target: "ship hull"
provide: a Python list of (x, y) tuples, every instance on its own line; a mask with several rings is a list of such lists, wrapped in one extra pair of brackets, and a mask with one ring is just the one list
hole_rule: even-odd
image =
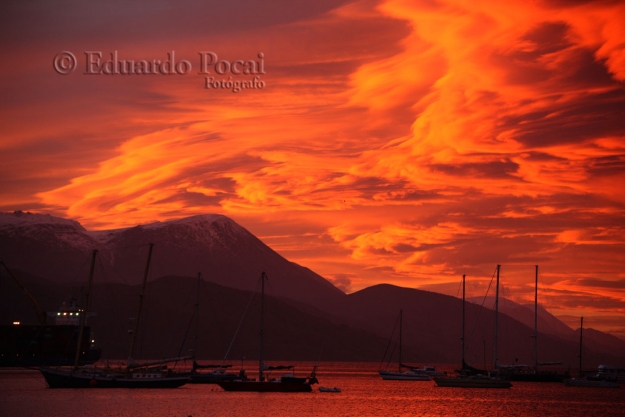
[[(46, 326), (24, 325), (8, 325), (0, 327), (0, 367), (29, 367), (52, 366), (68, 366), (74, 364), (78, 333), (78, 327), (74, 325), (50, 325)], [(90, 348), (90, 329), (86, 326), (81, 344), (82, 352), (79, 358), (79, 364), (90, 364), (99, 360), (102, 350)]]
[(122, 374), (105, 374), (101, 372), (89, 372), (54, 369), (39, 369), (50, 388), (176, 388), (188, 383), (189, 376), (165, 376), (150, 378), (138, 378)]
[(409, 372), (402, 372), (382, 371), (378, 371), (383, 380), (393, 380), (416, 381), (428, 381), (431, 379), (429, 375), (425, 374)]
[(619, 388), (620, 384), (614, 381), (600, 380), (590, 380), (582, 378), (571, 378), (563, 381), (565, 386), (583, 387), (596, 388)]
[(240, 378), (239, 374), (223, 373), (191, 373), (189, 383), (196, 384), (217, 384), (224, 381), (232, 381)]

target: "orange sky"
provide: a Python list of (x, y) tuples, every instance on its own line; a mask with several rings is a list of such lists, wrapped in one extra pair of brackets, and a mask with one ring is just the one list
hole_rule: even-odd
[[(308, 267), (350, 292), (382, 281), (456, 295), (461, 275), (467, 273), (472, 297), (482, 295), (497, 263), (501, 264), (504, 295), (519, 302), (533, 301), (534, 264), (540, 265), (541, 303), (574, 328), (583, 313), (586, 325), (625, 337), (625, 196), (625, 5), (617, 1), (460, 1), (307, 1), (171, 2), (162, 0), (147, 2), (71, 3), (66, 9), (53, 2), (12, 2), (1, 5), (0, 30), (6, 55), (1, 77), (0, 210), (44, 212), (76, 219), (89, 229), (106, 229), (206, 213), (222, 213), (234, 219), (288, 259)], [(264, 88), (235, 92), (225, 89), (206, 89), (198, 51), (213, 51), (221, 60), (259, 60), (258, 53), (264, 53)], [(170, 52), (192, 64), (194, 69), (186, 75), (85, 75), (85, 51), (101, 51), (105, 60), (116, 49), (122, 59), (165, 60)], [(74, 52), (79, 67), (67, 76), (55, 73), (52, 59), (61, 51)], [(251, 80), (253, 76), (228, 73), (216, 79)]]

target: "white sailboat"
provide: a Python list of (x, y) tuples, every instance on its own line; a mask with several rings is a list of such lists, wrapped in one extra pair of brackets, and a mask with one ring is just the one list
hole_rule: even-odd
[(579, 358), (579, 370), (580, 376), (577, 378), (569, 378), (564, 380), (564, 386), (584, 387), (605, 388), (619, 388), (620, 384), (616, 381), (603, 379), (590, 379), (582, 375), (582, 358), (583, 336), (583, 317), (581, 317), (580, 322), (580, 335)]
[[(414, 368), (408, 367), (402, 364), (402, 331), (403, 311), (400, 309), (399, 322), (399, 354), (397, 371), (385, 370), (379, 370), (378, 372), (383, 380), (398, 380), (421, 381), (429, 381), (431, 376), (427, 373)], [(409, 368), (405, 371), (401, 370), (405, 368)]]
[(563, 362), (542, 362), (538, 360), (538, 265), (535, 265), (534, 318), (534, 363), (532, 368), (527, 365), (514, 365), (500, 366), (504, 369), (509, 372), (510, 378), (513, 381), (540, 382), (561, 382), (568, 376), (561, 373), (539, 369), (539, 366), (548, 366), (561, 365)]

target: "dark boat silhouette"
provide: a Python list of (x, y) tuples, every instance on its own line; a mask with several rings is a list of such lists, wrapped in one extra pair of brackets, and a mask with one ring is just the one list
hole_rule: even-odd
[(619, 380), (610, 380), (603, 378), (590, 378), (583, 374), (582, 368), (583, 334), (583, 316), (580, 319), (580, 328), (579, 351), (579, 377), (575, 378), (568, 378), (563, 380), (565, 386), (593, 388), (620, 388)]
[(200, 293), (201, 273), (198, 273), (197, 280), (196, 300), (194, 312), (195, 328), (195, 332), (193, 348), (193, 359), (189, 382), (193, 384), (216, 384), (222, 381), (227, 381), (237, 379), (247, 379), (244, 370), (238, 373), (228, 372), (232, 365), (225, 364), (228, 353), (221, 364), (201, 364), (197, 362), (196, 357), (198, 350), (198, 340), (200, 335), (199, 320)]
[[(466, 275), (463, 275), (463, 280), (462, 291), (463, 295), (462, 322), (462, 368), (459, 375), (455, 377), (440, 377), (434, 378), (436, 385), (440, 387), (480, 388), (510, 388), (512, 385), (510, 381), (502, 378), (498, 373), (493, 375), (489, 372), (476, 369), (467, 365), (464, 358), (465, 350), (465, 337), (464, 333), (465, 321), (465, 283)], [(496, 368), (498, 363), (497, 354), (498, 309), (499, 278), (500, 265), (498, 265), (496, 270), (497, 276), (495, 306), (495, 314), (494, 357)]]
[[(75, 347), (78, 341), (80, 314), (86, 314), (84, 310), (77, 305), (73, 298), (68, 305), (63, 305), (59, 310), (52, 312), (47, 312), (43, 310), (36, 299), (17, 277), (12, 272), (4, 262), (0, 262), (3, 268), (27, 297), (35, 312), (39, 323), (35, 325), (25, 325), (17, 321), (12, 324), (0, 326), (0, 367), (68, 366), (73, 364), (75, 359)], [(96, 362), (101, 357), (101, 350), (95, 347), (92, 341), (90, 327), (85, 324), (80, 347), (79, 363), (84, 365)]]
[(264, 313), (264, 284), (267, 277), (263, 271), (261, 277), (261, 302), (260, 321), (259, 344), (259, 368), (257, 380), (245, 379), (238, 379), (218, 382), (219, 386), (226, 391), (263, 392), (311, 392), (313, 384), (318, 383), (315, 374), (314, 369), (309, 377), (295, 377), (293, 373), (285, 374), (278, 378), (272, 379), (265, 377), (264, 372), (271, 370), (292, 370), (293, 366), (266, 366), (263, 361)]
[(563, 362), (542, 362), (538, 360), (538, 265), (535, 265), (535, 272), (534, 317), (534, 362), (533, 367), (526, 365), (506, 365), (500, 366), (501, 370), (506, 373), (510, 380), (514, 381), (537, 382), (561, 382), (568, 377), (568, 371), (566, 374), (538, 368), (541, 366), (550, 366), (561, 365)]
[[(100, 368), (88, 366), (79, 366), (77, 358), (72, 368), (55, 368), (41, 367), (40, 371), (50, 388), (175, 388), (183, 385), (188, 382), (190, 376), (175, 373), (165, 365), (168, 363), (188, 358), (175, 358), (139, 364), (134, 361), (134, 351), (149, 268), (153, 245), (150, 244), (143, 282), (130, 351), (129, 358), (125, 367), (106, 367)], [(95, 263), (97, 249), (93, 253), (88, 288), (86, 295), (86, 307), (88, 310), (90, 293), (92, 288)], [(83, 314), (80, 321), (80, 338), (84, 330), (85, 314)], [(75, 357), (78, 358), (79, 348)]]
[[(398, 343), (399, 351), (397, 367), (397, 371), (393, 371), (388, 369), (379, 369), (378, 372), (383, 380), (421, 381), (428, 381), (431, 379), (430, 374), (423, 369), (419, 369), (402, 363), (402, 338), (403, 328), (402, 324), (403, 320), (403, 312), (400, 308), (399, 321), (399, 339)], [(426, 367), (431, 369), (430, 373), (435, 373), (436, 369), (432, 367)], [(392, 334), (389, 340), (389, 346), (393, 337)], [(402, 369), (408, 369), (405, 371)]]

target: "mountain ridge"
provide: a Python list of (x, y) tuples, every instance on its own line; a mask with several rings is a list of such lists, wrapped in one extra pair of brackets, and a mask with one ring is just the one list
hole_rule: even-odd
[(169, 275), (195, 276), (200, 271), (209, 281), (244, 290), (251, 288), (261, 272), (266, 272), (277, 288), (280, 295), (313, 305), (326, 301), (337, 302), (345, 294), (325, 279), (309, 269), (288, 261), (244, 228), (225, 216), (217, 214), (200, 215), (166, 222), (158, 222), (126, 228), (92, 232), (87, 231), (78, 222), (37, 214), (17, 212), (0, 214), (0, 253), (13, 267), (59, 282), (76, 281), (79, 271), (83, 269), (93, 249), (98, 249), (98, 259), (108, 271), (107, 279), (112, 282), (139, 283), (143, 275), (147, 256), (148, 244), (154, 244), (150, 278)]
[[(33, 277), (44, 277), (55, 285), (71, 283), (80, 287), (86, 279), (88, 260), (94, 247), (99, 247), (98, 266), (106, 285), (113, 286), (123, 292), (138, 285), (145, 267), (148, 243), (155, 243), (149, 285), (163, 277), (179, 277), (180, 282), (186, 282), (201, 272), (204, 280), (216, 285), (238, 291), (251, 291), (256, 285), (261, 272), (267, 272), (273, 296), (279, 299), (285, 315), (299, 318), (319, 335), (325, 334), (323, 322), (335, 341), (343, 347), (344, 355), (327, 355), (342, 360), (346, 357), (378, 359), (367, 346), (388, 338), (400, 308), (404, 308), (406, 352), (419, 362), (460, 362), (460, 321), (461, 299), (433, 292), (384, 284), (375, 285), (347, 295), (310, 269), (283, 258), (244, 228), (225, 216), (212, 214), (107, 231), (88, 232), (77, 222), (37, 215), (20, 212), (0, 214), (0, 252), (11, 268)], [(527, 321), (510, 317), (502, 312), (501, 362), (532, 361), (533, 325)], [(471, 329), (477, 329), (484, 343), (471, 342), (466, 358), (478, 365), (492, 345), (492, 319), (486, 308), (467, 303), (467, 338)], [(567, 337), (543, 333), (544, 326), (540, 326), (540, 360), (558, 360), (557, 356), (566, 356), (566, 363), (576, 362), (577, 348), (574, 331), (569, 329)], [(624, 363), (625, 359), (616, 353), (625, 351), (625, 341), (599, 332), (588, 336), (588, 363), (604, 359)], [(341, 337), (340, 327), (361, 342), (367, 354), (360, 355), (350, 343)], [(173, 309), (163, 301), (158, 301), (171, 318), (182, 320), (180, 307)], [(165, 300), (177, 290), (175, 282), (160, 297)], [(303, 337), (292, 320), (288, 330)], [(110, 315), (107, 304), (101, 304), (101, 315)], [(301, 348), (308, 359), (313, 359), (311, 349)], [(131, 299), (126, 295), (125, 302), (130, 303)], [(45, 289), (38, 293), (46, 296)], [(119, 350), (114, 345), (108, 349)]]

